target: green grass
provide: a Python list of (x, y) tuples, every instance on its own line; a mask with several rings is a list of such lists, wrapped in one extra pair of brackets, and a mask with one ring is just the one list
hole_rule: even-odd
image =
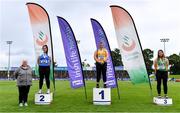
[[(120, 93), (120, 99), (119, 101), (117, 95), (117, 91), (116, 89), (112, 89), (111, 95), (112, 99), (112, 104), (109, 106), (97, 106), (93, 105), (92, 100), (92, 89), (95, 85), (95, 81), (87, 81), (87, 89), (88, 99), (86, 100), (84, 96), (84, 92), (83, 88), (75, 89), (71, 89), (68, 81), (56, 81), (56, 90), (53, 102), (49, 105), (35, 105), (34, 102), (34, 95), (38, 90), (38, 83), (37, 81), (33, 82), (33, 85), (30, 90), (29, 97), (28, 101), (29, 105), (28, 107), (18, 107), (18, 92), (15, 81), (0, 81), (0, 112), (176, 112), (180, 111), (180, 94), (179, 96), (180, 90), (180, 83), (173, 82), (169, 82), (169, 96), (173, 98), (173, 105), (171, 106), (159, 106), (152, 103), (152, 97), (150, 96), (150, 92), (149, 85), (147, 84), (133, 85), (129, 82), (125, 82), (119, 81)], [(152, 83), (153, 89), (153, 96), (156, 96), (156, 83), (154, 82)]]
[(174, 77), (176, 79), (180, 79), (180, 75), (169, 75), (169, 78), (173, 78)]
[[(174, 77), (176, 79), (180, 79), (180, 75), (168, 75), (168, 78), (173, 78)], [(153, 78), (155, 78), (155, 76), (150, 77)]]

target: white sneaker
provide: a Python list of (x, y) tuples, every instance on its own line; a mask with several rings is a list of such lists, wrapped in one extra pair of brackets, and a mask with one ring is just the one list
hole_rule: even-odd
[(47, 94), (50, 94), (50, 89), (48, 89), (47, 92)]
[(41, 88), (38, 92), (38, 94), (41, 94), (42, 92)]
[(19, 107), (22, 107), (23, 105), (23, 103), (21, 103), (20, 102)]
[(24, 106), (28, 106), (27, 101), (26, 103), (25, 101)]
[(166, 95), (164, 95), (164, 98), (168, 99), (168, 96)]

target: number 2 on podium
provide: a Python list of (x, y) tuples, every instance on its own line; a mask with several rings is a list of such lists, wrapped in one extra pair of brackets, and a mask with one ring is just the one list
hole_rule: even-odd
[(101, 90), (101, 92), (99, 92), (99, 95), (101, 95), (101, 99), (104, 99), (104, 90)]
[(40, 101), (44, 101), (44, 95), (40, 95)]

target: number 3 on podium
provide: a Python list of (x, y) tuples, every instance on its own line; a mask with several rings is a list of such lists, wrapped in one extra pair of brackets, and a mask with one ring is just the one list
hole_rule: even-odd
[(101, 94), (101, 99), (104, 99), (104, 90), (101, 90), (99, 93), (100, 96)]

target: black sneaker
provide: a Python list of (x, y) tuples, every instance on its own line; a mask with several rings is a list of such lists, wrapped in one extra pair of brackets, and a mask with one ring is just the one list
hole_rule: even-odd
[(99, 84), (96, 84), (96, 88), (99, 88)]
[(106, 84), (104, 84), (104, 88), (107, 88)]

